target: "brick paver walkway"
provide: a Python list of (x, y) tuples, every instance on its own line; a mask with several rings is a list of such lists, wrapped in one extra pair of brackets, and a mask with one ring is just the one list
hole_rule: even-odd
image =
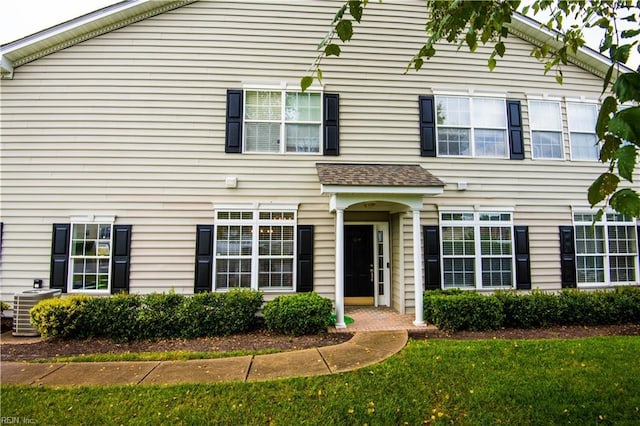
[(330, 328), (330, 332), (343, 332), (376, 331), (403, 330), (412, 331), (425, 331), (436, 328), (431, 326), (423, 327), (418, 327), (413, 324), (414, 319), (414, 315), (404, 315), (399, 313), (388, 307), (360, 306), (345, 306), (345, 315), (354, 319), (354, 323), (347, 325), (347, 329), (340, 329)]

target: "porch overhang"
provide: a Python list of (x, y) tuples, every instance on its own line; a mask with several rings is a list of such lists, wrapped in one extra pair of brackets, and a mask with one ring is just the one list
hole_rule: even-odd
[(330, 204), (330, 211), (343, 210), (352, 205), (374, 199), (404, 205), (413, 210), (421, 210), (424, 196), (434, 196), (443, 193), (445, 184), (419, 165), (414, 164), (318, 163), (316, 165), (321, 187), (321, 193), (331, 195)]

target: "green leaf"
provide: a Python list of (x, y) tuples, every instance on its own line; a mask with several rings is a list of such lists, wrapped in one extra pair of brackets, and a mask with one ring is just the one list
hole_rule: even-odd
[(342, 19), (336, 26), (336, 31), (339, 37), (343, 42), (350, 41), (353, 35), (353, 29), (351, 21), (347, 19)]
[(503, 42), (500, 42), (495, 45), (495, 49), (499, 56), (502, 57), (504, 56), (506, 50), (505, 46)]
[(596, 132), (600, 140), (605, 139), (605, 135), (608, 129), (609, 123), (611, 119), (611, 115), (617, 111), (617, 102), (616, 98), (612, 96), (608, 96), (603, 102), (601, 107), (599, 113), (596, 125)]
[(317, 78), (319, 83), (322, 83), (322, 79), (323, 75), (322, 70), (319, 68), (317, 68), (316, 72)]
[(618, 212), (633, 217), (640, 217), (640, 196), (636, 191), (630, 188), (626, 188), (618, 191), (611, 197), (610, 202), (611, 207), (615, 209)]
[(360, 0), (350, 0), (349, 3), (349, 10), (352, 17), (359, 23), (360, 23), (362, 16), (363, 12), (362, 1)]
[(414, 67), (416, 71), (419, 71), (422, 67), (425, 61), (420, 58), (416, 58), (412, 61), (414, 62)]
[(620, 139), (611, 134), (607, 134), (604, 138), (604, 142), (600, 151), (600, 161), (605, 162), (609, 161), (615, 157), (616, 153), (622, 142)]
[(612, 173), (607, 173), (602, 174), (593, 182), (588, 191), (588, 200), (592, 207), (604, 200), (617, 189), (617, 187), (620, 181), (619, 177)]
[(497, 64), (497, 62), (495, 58), (491, 57), (490, 59), (489, 57), (488, 64), (489, 70), (492, 71), (494, 70)]
[(623, 178), (633, 183), (633, 172), (636, 165), (637, 155), (637, 149), (635, 145), (630, 144), (621, 147), (617, 150), (616, 159), (617, 157), (619, 175)]
[(632, 38), (640, 34), (640, 27), (639, 29), (627, 30), (623, 30), (621, 33), (621, 37), (624, 38)]
[(608, 129), (610, 132), (624, 140), (639, 144), (640, 144), (640, 107), (631, 107), (618, 112), (611, 120), (609, 123)]
[(603, 84), (603, 89), (601, 94), (605, 94), (604, 93), (607, 89), (609, 85), (611, 80), (612, 74), (615, 68), (616, 67), (612, 64), (609, 68), (604, 79)]
[(636, 72), (626, 73), (619, 75), (613, 86), (613, 90), (617, 96), (620, 103), (623, 103), (631, 100), (640, 101), (640, 73)]
[(607, 29), (610, 28), (610, 21), (608, 18), (602, 17), (593, 24), (589, 26), (597, 26), (601, 28)]
[(340, 56), (341, 50), (341, 49), (337, 44), (333, 43), (330, 44), (326, 46), (324, 51), (326, 56)]
[(311, 76), (306, 76), (302, 78), (300, 83), (301, 89), (302, 93), (303, 92), (313, 84), (314, 78)]
[(477, 49), (478, 44), (477, 43), (477, 39), (476, 34), (474, 31), (470, 31), (466, 33), (465, 39), (470, 51), (473, 52)]
[(616, 62), (622, 63), (626, 63), (628, 59), (630, 54), (630, 50), (632, 46), (631, 44), (625, 44), (627, 45), (618, 46), (617, 48), (613, 49), (614, 51), (612, 55), (611, 54), (611, 59)]
[(531, 6), (528, 5), (524, 6), (521, 13), (523, 14), (521, 15), (527, 15), (528, 11), (529, 11), (530, 7)]
[(608, 33), (607, 33), (602, 40), (601, 45), (600, 43), (599, 49), (600, 53), (602, 53), (607, 50), (611, 48), (612, 44), (612, 35)]
[(347, 8), (347, 4), (345, 3), (337, 12), (332, 22), (334, 24), (342, 19)]
[(558, 70), (556, 73), (555, 78), (556, 82), (561, 85), (563, 84), (563, 74), (561, 70)]

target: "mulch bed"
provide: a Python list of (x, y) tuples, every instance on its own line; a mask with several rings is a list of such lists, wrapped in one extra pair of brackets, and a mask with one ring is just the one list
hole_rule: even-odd
[[(263, 329), (259, 329), (247, 333), (229, 336), (191, 339), (173, 339), (154, 341), (141, 341), (118, 343), (105, 339), (68, 340), (57, 338), (52, 338), (29, 344), (1, 344), (0, 349), (0, 360), (5, 361), (17, 361), (43, 359), (54, 359), (59, 357), (106, 353), (125, 353), (159, 351), (175, 351), (224, 352), (242, 350), (254, 350), (273, 349), (282, 351), (295, 350), (339, 344), (352, 338), (352, 333), (327, 333), (319, 335), (301, 336), (287, 336), (271, 333)], [(494, 331), (480, 332), (463, 331), (454, 333), (448, 333), (433, 329), (417, 332), (410, 332), (410, 337), (417, 339), (528, 339), (555, 338), (579, 338), (595, 336), (630, 335), (640, 335), (640, 324), (628, 324), (624, 325), (590, 326), (562, 326), (533, 329), (502, 329)], [(11, 327), (10, 323), (3, 320), (3, 326)]]

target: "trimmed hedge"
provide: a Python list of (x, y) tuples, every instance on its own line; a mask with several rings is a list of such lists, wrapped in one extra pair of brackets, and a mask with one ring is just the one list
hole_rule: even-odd
[(72, 296), (40, 301), (31, 311), (31, 321), (43, 337), (56, 336), (71, 338), (105, 337), (118, 341), (147, 340), (181, 337), (189, 338), (207, 336), (217, 336), (245, 332), (255, 326), (257, 322), (256, 315), (263, 302), (262, 293), (248, 290), (233, 290), (226, 293), (201, 293), (189, 297), (171, 293), (167, 294), (134, 295), (120, 294), (109, 297)]
[(37, 303), (30, 311), (30, 318), (33, 325), (36, 326), (42, 337), (62, 336), (63, 337), (77, 335), (83, 326), (81, 318), (88, 302), (91, 300), (89, 296), (77, 295), (73, 295), (65, 298), (51, 298), (45, 299)]
[(440, 294), (429, 297), (428, 305), (431, 312), (425, 316), (435, 325), (440, 329), (446, 331), (469, 330), (493, 330), (499, 328), (502, 324), (504, 320), (504, 314), (502, 308), (502, 304), (496, 297), (489, 297), (473, 292), (461, 294)]
[(520, 328), (548, 327), (555, 325), (597, 325), (635, 323), (640, 323), (640, 287), (618, 287), (611, 290), (583, 291), (572, 289), (554, 293), (547, 293), (537, 290), (527, 294), (519, 294), (513, 291), (498, 291), (491, 295), (484, 295), (474, 292), (450, 291), (424, 292), (424, 317), (426, 321), (445, 331), (472, 330), (489, 330), (501, 327)]
[(270, 331), (285, 334), (294, 335), (317, 334), (326, 332), (331, 320), (332, 305), (331, 301), (318, 295), (314, 292), (292, 295), (278, 296), (274, 300), (267, 302), (263, 310), (264, 319), (266, 328)]

